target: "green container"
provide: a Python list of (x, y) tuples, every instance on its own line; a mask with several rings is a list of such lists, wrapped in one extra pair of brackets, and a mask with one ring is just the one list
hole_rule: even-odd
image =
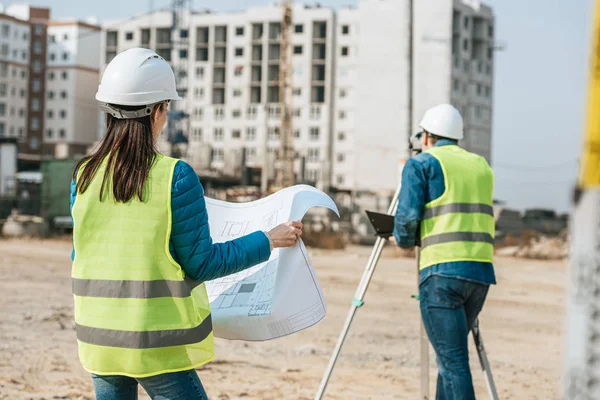
[(49, 225), (50, 229), (61, 227), (71, 227), (70, 212), (70, 186), (74, 169), (79, 161), (79, 159), (62, 159), (58, 160), (42, 160), (40, 169), (43, 176), (41, 187), (41, 216), (46, 220)]

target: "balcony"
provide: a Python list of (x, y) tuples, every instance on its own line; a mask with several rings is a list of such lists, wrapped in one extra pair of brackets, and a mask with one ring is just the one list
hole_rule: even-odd
[(142, 47), (149, 48), (151, 47), (151, 33), (150, 29), (142, 29), (141, 32), (141, 41)]
[(226, 82), (226, 75), (225, 68), (219, 67), (215, 67), (213, 70), (213, 86), (224, 86)]
[(270, 103), (279, 103), (279, 86), (275, 85), (277, 86), (269, 86), (267, 90), (267, 102)]
[(200, 47), (196, 48), (196, 61), (200, 61), (205, 62), (209, 60), (209, 49), (206, 47)]
[(198, 45), (207, 44), (209, 43), (209, 37), (210, 39), (209, 32), (209, 28), (207, 27), (197, 27), (196, 32), (196, 40)]
[(227, 41), (227, 26), (219, 26), (215, 27), (215, 44), (225, 44)]
[(111, 62), (114, 57), (116, 57), (117, 53), (116, 51), (107, 51), (105, 55), (105, 61), (107, 64)]
[(118, 32), (116, 31), (107, 31), (106, 34), (106, 47), (109, 48), (116, 48), (118, 45)]
[(473, 39), (476, 41), (482, 41), (487, 42), (490, 38), (488, 34), (488, 24), (486, 20), (480, 17), (475, 17), (473, 21)]
[(262, 80), (262, 68), (259, 66), (252, 66), (251, 75), (251, 81), (253, 85), (255, 84), (260, 85), (260, 84)]
[(215, 64), (225, 64), (227, 60), (227, 58), (226, 47), (215, 47)]
[(314, 103), (324, 103), (325, 101), (325, 87), (323, 86), (313, 86), (311, 92), (311, 102)]
[(313, 44), (312, 49), (312, 58), (313, 62), (324, 62), (326, 58), (326, 45), (324, 44)]
[(323, 21), (321, 22), (314, 22), (313, 25), (313, 41), (317, 42), (318, 41), (325, 41), (327, 37), (327, 22)]
[(170, 48), (172, 43), (171, 36), (171, 29), (169, 28), (160, 28), (156, 30), (157, 36), (156, 45), (157, 49), (160, 48)]
[(225, 89), (223, 88), (215, 88), (213, 89), (212, 98), (212, 103), (215, 104), (221, 104), (219, 105), (225, 104)]
[(156, 52), (159, 56), (163, 57), (166, 61), (171, 61), (172, 49), (170, 48), (163, 48), (161, 49), (157, 49)]
[(281, 39), (282, 34), (281, 29), (281, 24), (279, 23), (270, 23), (269, 26), (269, 41), (280, 41)]
[(278, 44), (270, 44), (269, 47), (269, 52), (268, 57), (269, 63), (273, 63), (274, 62), (278, 63), (280, 61), (281, 55), (280, 45)]
[(279, 65), (270, 65), (268, 68), (268, 78), (269, 84), (278, 84), (280, 76), (280, 72)]
[(254, 42), (262, 40), (264, 32), (264, 28), (262, 23), (255, 23), (253, 24), (252, 25), (252, 33), (251, 37)]
[(456, 10), (453, 11), (452, 31), (454, 35), (459, 35), (461, 31), (461, 20), (462, 20), (460, 12)]
[(312, 79), (313, 83), (315, 83), (324, 84), (324, 83), (326, 79), (326, 70), (325, 65), (313, 65), (312, 70)]
[(252, 63), (261, 63), (263, 59), (263, 50), (262, 45), (253, 45), (252, 48), (252, 55), (251, 57)]
[(482, 41), (474, 41), (472, 45), (472, 51), (471, 58), (480, 62), (486, 60), (488, 46), (486, 42)]
[(261, 103), (262, 96), (261, 87), (252, 85), (251, 89), (250, 98), (250, 102), (253, 104), (257, 104)]

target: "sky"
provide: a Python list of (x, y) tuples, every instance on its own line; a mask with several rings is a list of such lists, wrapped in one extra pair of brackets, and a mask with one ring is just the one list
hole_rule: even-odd
[[(536, 207), (552, 208), (561, 212), (570, 211), (572, 190), (575, 182), (584, 128), (592, 18), (592, 0), (488, 0), (483, 2), (492, 7), (496, 17), (496, 41), (504, 46), (504, 50), (496, 53), (493, 104), (493, 149), (492, 162), (496, 175), (495, 198), (506, 201), (506, 206), (520, 209)], [(127, 17), (171, 4), (169, 0), (112, 0), (94, 1), (68, 0), (33, 0), (34, 4), (52, 8), (52, 18), (75, 17), (81, 19), (93, 16), (103, 21)], [(207, 8), (216, 11), (231, 11), (273, 3), (266, 0), (193, 0), (195, 10)], [(357, 0), (320, 0), (322, 6), (335, 7), (357, 4)]]

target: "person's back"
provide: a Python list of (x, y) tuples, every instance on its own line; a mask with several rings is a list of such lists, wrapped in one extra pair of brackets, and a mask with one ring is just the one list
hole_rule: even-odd
[(72, 286), (79, 357), (83, 367), (92, 374), (97, 399), (136, 399), (138, 383), (154, 398), (207, 400), (207, 396), (194, 368), (212, 360), (214, 352), (210, 306), (204, 282), (238, 272), (268, 260), (274, 248), (294, 246), (303, 224), (296, 222), (284, 223), (267, 232), (257, 231), (227, 242), (215, 244), (211, 238), (203, 189), (193, 169), (183, 161), (158, 154), (156, 143), (166, 123), (169, 101), (182, 99), (177, 94), (173, 71), (166, 61), (151, 50), (134, 48), (117, 55), (106, 68), (96, 98), (107, 115), (106, 133), (96, 150), (80, 162), (74, 172), (71, 187), (71, 209), (73, 220)]
[(204, 283), (191, 280), (167, 250), (171, 229), (167, 222), (171, 220), (170, 200), (171, 190), (170, 182), (177, 160), (157, 154), (148, 174), (143, 200), (134, 197), (127, 202), (116, 202), (110, 189), (103, 193), (104, 201), (98, 201), (102, 190), (102, 179), (107, 166), (107, 159), (103, 162), (86, 191), (78, 194), (72, 209), (74, 224), (74, 251), (76, 255), (73, 263), (72, 276), (79, 352), (82, 364), (89, 371), (102, 375), (121, 373), (133, 377), (144, 377), (163, 373), (183, 371), (199, 366), (213, 359), (213, 338), (209, 303)]
[(420, 227), (421, 239), (421, 255), (420, 270), (437, 264), (460, 261), (492, 262), (493, 256), (493, 236), (494, 230), (493, 205), (493, 173), (485, 159), (456, 145), (435, 146), (426, 152), (438, 161), (443, 172), (445, 190), (441, 196), (426, 204)]
[(484, 158), (458, 147), (458, 141), (463, 138), (463, 119), (454, 107), (443, 104), (428, 110), (421, 121), (423, 152), (409, 160), (403, 170), (401, 190), (395, 220), (394, 238), (400, 247), (410, 248), (416, 244), (421, 245), (419, 301), (424, 325), (430, 340), (436, 352), (439, 370), (436, 394), (436, 400), (471, 400), (475, 398), (468, 360), (468, 334), (484, 304), (490, 284), (496, 284), (493, 263), (493, 241), (495, 230), (493, 211), (493, 172)]

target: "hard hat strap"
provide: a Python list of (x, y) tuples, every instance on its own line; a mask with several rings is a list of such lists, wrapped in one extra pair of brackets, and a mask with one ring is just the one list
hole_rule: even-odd
[(109, 114), (118, 119), (133, 119), (140, 118), (151, 115), (154, 105), (159, 104), (165, 102), (163, 101), (149, 105), (143, 106), (142, 108), (135, 110), (125, 110), (115, 107), (110, 104), (106, 103), (101, 103), (100, 108), (105, 112)]

